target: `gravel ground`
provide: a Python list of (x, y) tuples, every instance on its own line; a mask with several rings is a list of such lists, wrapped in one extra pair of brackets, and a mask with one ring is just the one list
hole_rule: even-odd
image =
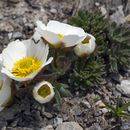
[[(53, 129), (60, 130), (118, 130), (130, 130), (130, 118), (122, 118), (118, 121), (108, 116), (107, 113), (109, 110), (105, 108), (105, 107), (101, 100), (103, 99), (107, 102), (115, 106), (115, 97), (121, 97), (121, 103), (123, 104), (130, 101), (130, 96), (122, 92), (119, 88), (121, 81), (125, 79), (129, 80), (129, 72), (123, 77), (118, 74), (114, 74), (107, 78), (105, 80), (100, 87), (92, 88), (84, 93), (75, 92), (72, 98), (63, 98), (63, 103), (62, 108), (59, 108), (55, 100), (48, 104), (42, 105), (38, 104), (32, 97), (30, 91), (27, 91), (27, 89), (35, 84), (32, 84), (26, 88), (18, 84), (16, 85), (20, 88), (15, 96), (13, 102), (6, 108), (0, 113), (0, 129), (3, 130), (55, 130)], [(114, 21), (118, 24), (125, 24), (125, 26), (130, 27), (130, 0), (52, 0), (2, 0), (0, 3), (0, 50), (6, 47), (9, 42), (18, 39), (27, 39), (33, 34), (36, 20), (42, 20), (45, 24), (51, 19), (59, 20), (66, 23), (68, 18), (74, 15), (79, 9), (83, 9), (92, 10), (95, 8), (99, 8), (104, 16), (109, 18)], [(130, 108), (128, 108), (127, 112), (130, 113)]]

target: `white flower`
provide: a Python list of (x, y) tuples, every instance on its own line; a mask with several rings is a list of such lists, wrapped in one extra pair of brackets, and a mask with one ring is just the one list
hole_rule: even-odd
[(88, 34), (87, 34), (86, 38), (81, 42), (74, 48), (74, 51), (76, 55), (82, 57), (80, 56), (88, 55), (94, 52), (95, 48), (96, 48), (95, 39), (92, 35)]
[[(5, 75), (0, 72), (0, 111), (3, 110), (3, 109), (11, 99), (12, 95), (11, 94), (11, 79), (10, 79)], [(2, 63), (1, 53), (0, 55), (0, 71), (1, 69), (1, 61)]]
[(76, 27), (63, 23), (61, 23), (57, 21), (51, 20), (47, 25), (47, 26), (40, 21), (38, 21), (36, 22), (37, 28), (36, 27), (37, 32), (41, 35), (42, 38), (43, 36), (44, 41), (47, 41), (48, 43), (49, 44), (55, 48), (61, 48), (72, 47), (74, 46), (83, 40), (86, 35), (86, 34), (82, 28)]
[(52, 101), (51, 100), (54, 96), (55, 94), (53, 88), (53, 87), (50, 83), (46, 81), (43, 81), (41, 82), (34, 87), (33, 92), (33, 96), (35, 99), (37, 101), (42, 104), (45, 103), (50, 102), (48, 101)]
[(47, 65), (52, 62), (53, 58), (51, 57), (47, 62), (47, 58), (49, 50), (49, 49), (48, 45), (43, 44), (39, 39), (39, 42), (35, 44), (33, 41), (34, 40), (28, 39), (30, 40), (25, 40), (21, 41), (17, 40), (12, 42), (3, 50), (2, 54), (2, 58), (3, 62), (2, 70), (1, 72), (5, 74), (11, 78), (17, 81), (27, 81), (32, 79)]

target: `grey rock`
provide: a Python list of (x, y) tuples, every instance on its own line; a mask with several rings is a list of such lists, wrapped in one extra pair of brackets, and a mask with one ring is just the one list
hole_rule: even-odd
[(99, 110), (103, 111), (102, 112), (103, 114), (104, 112), (104, 114), (108, 112), (108, 109), (107, 108), (103, 108)]
[(121, 93), (115, 90), (113, 90), (113, 95), (116, 97), (121, 97)]
[(36, 111), (35, 115), (35, 119), (39, 121), (42, 121), (42, 117), (40, 116), (40, 112), (38, 111)]
[(43, 114), (45, 111), (45, 106), (42, 106), (41, 111)]
[(20, 2), (18, 1), (20, 0), (9, 0), (9, 2), (16, 3)]
[[(5, 108), (1, 113), (0, 111), (0, 116), (2, 120), (8, 120), (6, 121), (10, 120), (13, 120), (14, 119), (16, 114), (21, 112), (23, 110), (21, 109), (25, 109), (21, 107), (17, 104), (15, 105), (13, 105), (13, 106), (9, 108)], [(18, 110), (18, 108), (19, 108), (19, 109)]]
[(54, 8), (51, 8), (50, 12), (54, 14), (58, 13), (56, 12), (58, 11)]
[(89, 10), (93, 8), (94, 6), (94, 0), (80, 0), (79, 5), (79, 9), (84, 9)]
[(80, 108), (77, 108), (74, 113), (75, 116), (78, 116), (82, 114), (82, 112)]
[(125, 10), (126, 15), (127, 14), (130, 14), (130, 0), (128, 0)]
[(109, 102), (109, 96), (105, 96), (105, 102)]
[(130, 128), (130, 123), (124, 122), (123, 124), (122, 122), (121, 130), (129, 130)]
[(110, 19), (115, 22), (119, 25), (125, 23), (126, 22), (125, 17), (123, 10), (123, 6), (119, 6), (117, 11), (110, 16)]
[(118, 85), (120, 84), (116, 85), (116, 89), (124, 95), (128, 97), (130, 97), (130, 80), (122, 80), (120, 85)]
[(107, 16), (107, 11), (105, 7), (103, 6), (102, 6), (98, 9), (100, 9), (103, 16), (105, 16), (106, 19)]
[(54, 130), (52, 125), (49, 125), (45, 127), (40, 129), (41, 130)]
[(13, 122), (9, 125), (13, 127), (17, 126), (17, 124), (19, 120), (20, 119), (17, 119), (13, 121)]
[(54, 116), (52, 114), (48, 112), (43, 112), (45, 113), (41, 113), (48, 118), (52, 118)]
[(16, 39), (20, 39), (23, 38), (23, 34), (20, 32), (14, 32), (12, 38)]
[(6, 126), (5, 126), (0, 129), (2, 130), (6, 130)]
[(20, 127), (15, 127), (17, 128), (11, 127), (7, 127), (6, 130), (35, 130), (32, 128)]
[(55, 129), (58, 130), (83, 130), (83, 129), (78, 123), (74, 122), (64, 122), (64, 123), (57, 125), (59, 126)]
[(120, 74), (116, 73), (111, 73), (110, 76), (113, 80), (119, 83), (120, 83), (123, 78)]
[(13, 34), (11, 31), (9, 34), (8, 32), (8, 38), (11, 39)]
[(26, 22), (25, 27), (27, 27), (27, 28), (32, 30), (34, 28), (34, 24), (28, 23), (27, 24)]
[(84, 129), (87, 130), (102, 130), (99, 124), (98, 123), (94, 123), (91, 127)]
[(0, 20), (3, 19), (4, 16), (0, 13)]
[(130, 114), (130, 105), (127, 109)]
[(111, 2), (111, 6), (112, 4), (115, 8), (116, 7), (120, 5), (122, 5), (122, 0), (112, 0)]
[(101, 108), (106, 106), (105, 105), (100, 99), (99, 101), (97, 101), (95, 105), (101, 107)]
[(63, 119), (62, 118), (56, 117), (54, 120), (54, 126), (56, 126), (62, 123), (63, 123)]
[(84, 100), (80, 103), (84, 105), (82, 106), (88, 107), (86, 108), (91, 108), (91, 106), (89, 102), (85, 100)]
[(1, 121), (0, 119), (0, 129), (8, 124), (7, 123), (6, 121)]
[(95, 5), (98, 6), (101, 4), (99, 2), (95, 2)]
[(7, 22), (1, 22), (0, 25), (0, 30), (3, 31), (10, 32), (14, 31), (14, 29), (12, 25), (11, 25)]

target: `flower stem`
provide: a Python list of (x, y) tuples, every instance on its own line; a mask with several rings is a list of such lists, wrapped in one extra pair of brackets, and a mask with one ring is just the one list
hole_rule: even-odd
[(56, 62), (57, 57), (58, 55), (57, 51), (59, 50), (55, 49), (54, 54), (54, 60), (53, 64), (55, 68), (57, 67)]

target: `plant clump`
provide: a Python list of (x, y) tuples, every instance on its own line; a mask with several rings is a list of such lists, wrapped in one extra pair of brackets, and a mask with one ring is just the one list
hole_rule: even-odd
[(79, 58), (76, 62), (74, 66), (73, 71), (70, 75), (69, 83), (76, 89), (79, 89), (84, 90), (88, 87), (95, 86), (101, 83), (102, 80), (103, 82), (103, 77), (102, 77), (104, 73), (105, 70), (103, 62), (103, 59), (100, 58), (95, 56), (90, 56), (89, 58), (85, 58), (83, 59)]

